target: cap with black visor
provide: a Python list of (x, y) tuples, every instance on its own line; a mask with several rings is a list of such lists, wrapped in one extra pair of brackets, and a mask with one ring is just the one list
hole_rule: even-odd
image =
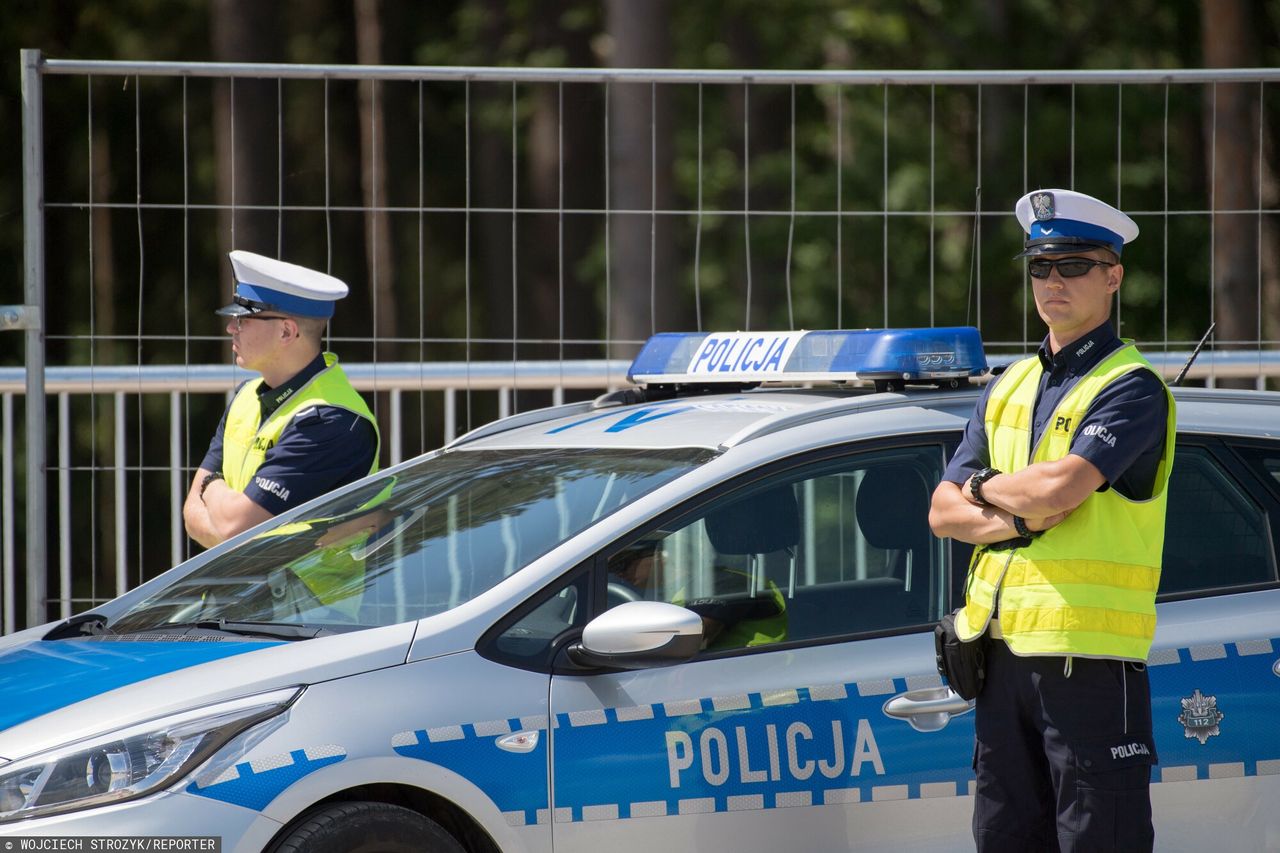
[(275, 312), (296, 317), (327, 318), (333, 317), (335, 302), (347, 295), (348, 287), (340, 279), (305, 267), (241, 250), (229, 252), (236, 283), (232, 303), (215, 310), (217, 315), (231, 317), (253, 316), (266, 312)]
[(1139, 232), (1137, 224), (1123, 212), (1091, 196), (1070, 190), (1051, 189), (1031, 191), (1016, 203), (1015, 214), (1027, 236), (1022, 251), (1014, 258), (1033, 258), (1043, 255), (1062, 255), (1074, 252), (1086, 252), (1100, 249), (1113, 252), (1119, 260), (1125, 245), (1135, 239)]

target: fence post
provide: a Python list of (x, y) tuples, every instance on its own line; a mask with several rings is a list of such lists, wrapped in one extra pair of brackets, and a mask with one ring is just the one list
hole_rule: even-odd
[(15, 574), (13, 465), (8, 463), (13, 457), (14, 434), (13, 423), (13, 393), (4, 393), (0, 399), (0, 429), (3, 433), (3, 457), (5, 463), (0, 474), (0, 505), (3, 517), (0, 527), (3, 532), (3, 578), (0, 596), (3, 600), (3, 632), (7, 634), (16, 630), (16, 604), (15, 600), (16, 578)]
[(23, 101), (24, 240), (26, 337), (25, 355), (26, 385), (26, 627), (47, 622), (46, 459), (46, 424), (44, 331), (43, 326), (45, 277), (42, 83), (41, 74), (42, 58), (40, 50), (22, 49), (21, 54), (21, 85)]

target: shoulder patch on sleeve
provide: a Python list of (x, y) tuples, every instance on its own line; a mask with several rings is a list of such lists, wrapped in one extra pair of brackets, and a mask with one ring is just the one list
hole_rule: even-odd
[(293, 417), (293, 421), (300, 423), (316, 418), (319, 414), (318, 406), (313, 405), (298, 411)]

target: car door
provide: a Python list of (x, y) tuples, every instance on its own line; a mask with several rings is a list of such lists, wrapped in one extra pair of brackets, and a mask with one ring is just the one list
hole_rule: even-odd
[(665, 517), (602, 554), (595, 571), (606, 571), (610, 604), (633, 598), (679, 603), (701, 616), (706, 646), (693, 660), (673, 666), (629, 671), (556, 672), (550, 685), (553, 837), (557, 851), (681, 849), (751, 851), (794, 849), (947, 849), (967, 839), (973, 731), (969, 705), (942, 687), (933, 663), (932, 626), (947, 605), (949, 560), (943, 544), (927, 528), (928, 499), (945, 463), (944, 443), (920, 440), (912, 444), (870, 445), (813, 458), (727, 484), (713, 496)]
[(1274, 850), (1280, 837), (1280, 815), (1273, 806), (1280, 801), (1280, 627), (1280, 591), (1277, 587), (1276, 535), (1280, 528), (1280, 443), (1189, 436), (1180, 441), (1169, 489), (1168, 518), (1156, 638), (1149, 660), (1154, 732), (1159, 762), (1152, 775), (1153, 815), (1159, 849), (1198, 851), (1207, 849)]

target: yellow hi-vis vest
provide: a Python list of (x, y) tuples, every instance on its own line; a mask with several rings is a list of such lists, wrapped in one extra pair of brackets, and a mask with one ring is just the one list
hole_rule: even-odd
[[(257, 392), (262, 379), (246, 382), (237, 394), (228, 410), (224, 428), (223, 475), (230, 488), (241, 492), (247, 487), (264, 460), (267, 451), (277, 443), (285, 428), (296, 414), (314, 405), (336, 406), (347, 410), (369, 421), (375, 433), (375, 448), (369, 474), (377, 472), (380, 443), (380, 435), (376, 420), (362, 397), (351, 385), (334, 354), (325, 352), (324, 356), (326, 367), (300, 388), (260, 424), (261, 408)], [(363, 562), (357, 564), (349, 558), (339, 559), (336, 550), (330, 559), (314, 560), (294, 571), (322, 603), (333, 605), (350, 598), (350, 588), (363, 580)], [(270, 530), (270, 535), (280, 535), (297, 530), (294, 524)], [(359, 607), (357, 598), (350, 606)]]
[[(1019, 655), (1059, 655), (1146, 661), (1156, 624), (1155, 599), (1160, 575), (1165, 525), (1166, 489), (1173, 461), (1176, 417), (1174, 400), (1166, 388), (1168, 411), (1164, 448), (1150, 499), (1138, 501), (1127, 499), (1113, 488), (1093, 493), (1062, 522), (1031, 541), (1031, 545), (1010, 551), (976, 549), (967, 580), (966, 603), (955, 622), (959, 638), (970, 641), (985, 631), (998, 598), (1000, 629), (1009, 648)], [(1073, 434), (1094, 399), (1107, 384), (1136, 369), (1154, 369), (1129, 343), (1107, 357), (1066, 394), (1032, 454), (1030, 438), (1037, 390), (1043, 369), (1037, 356), (1015, 363), (998, 381), (988, 400), (985, 421), (992, 467), (1012, 474), (1034, 462), (1059, 460), (1067, 455)]]
[(234, 398), (228, 410), (224, 427), (223, 463), (222, 472), (229, 488), (243, 492), (252, 481), (268, 450), (275, 446), (284, 430), (297, 413), (315, 405), (323, 405), (343, 408), (369, 421), (374, 430), (376, 445), (369, 473), (377, 471), (380, 437), (376, 421), (364, 400), (347, 379), (334, 354), (325, 352), (324, 356), (326, 367), (300, 388), (271, 414), (264, 423), (260, 423), (261, 409), (257, 391), (262, 383), (261, 379), (246, 382)]

